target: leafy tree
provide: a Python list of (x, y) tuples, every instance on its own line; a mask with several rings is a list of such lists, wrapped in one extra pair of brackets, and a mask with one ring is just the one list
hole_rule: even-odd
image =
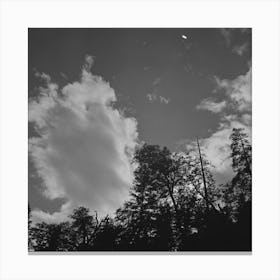
[(111, 251), (117, 249), (116, 238), (117, 240), (118, 231), (117, 227), (116, 227), (113, 219), (108, 216), (106, 216), (106, 217), (102, 219), (96, 228), (92, 239), (92, 249), (98, 251)]
[(31, 230), (31, 222), (32, 224), (31, 217), (31, 209), (29, 203), (28, 206), (28, 249), (30, 250), (34, 249), (31, 247), (33, 247), (32, 245)]
[(229, 235), (231, 236), (231, 242), (235, 250), (251, 250), (251, 214), (252, 209), (251, 202), (251, 195), (252, 181), (251, 166), (252, 158), (251, 151), (252, 151), (250, 143), (248, 139), (248, 135), (244, 133), (244, 129), (234, 128), (230, 137), (231, 141), (231, 149), (232, 167), (235, 173), (235, 174), (231, 181), (227, 183), (223, 186), (223, 202), (227, 213), (233, 222)]
[(151, 245), (159, 233), (158, 227), (158, 223), (161, 219), (166, 221), (165, 217), (161, 217), (164, 212), (162, 209), (163, 205), (168, 208), (168, 214), (166, 211), (165, 215), (170, 215), (170, 222), (168, 228), (173, 231), (173, 242), (169, 242), (174, 250), (178, 249), (180, 245), (180, 241), (183, 235), (189, 230), (190, 213), (183, 203), (183, 196), (188, 194), (184, 189), (186, 177), (186, 172), (183, 159), (179, 154), (171, 154), (167, 147), (161, 148), (156, 145), (149, 145), (145, 144), (135, 153), (135, 160), (137, 167), (134, 173), (135, 179), (131, 194), (131, 200), (125, 203), (124, 208), (117, 210), (117, 220), (124, 229), (124, 224), (127, 224), (126, 231), (127, 240), (134, 244), (138, 244), (138, 247), (144, 248)]
[(242, 207), (245, 202), (251, 200), (251, 196), (252, 174), (251, 176), (252, 149), (248, 139), (248, 134), (244, 133), (244, 129), (238, 128), (234, 128), (230, 137), (231, 141), (231, 149), (232, 167), (235, 172), (233, 179), (225, 186), (225, 193), (224, 195), (225, 201), (229, 208), (230, 207), (235, 219), (240, 207)]
[(204, 172), (206, 184), (207, 194), (205, 192), (204, 184), (203, 179), (200, 160), (194, 150), (191, 150), (186, 153), (181, 153), (181, 155), (184, 159), (184, 164), (186, 172), (186, 185), (185, 189), (191, 190), (192, 196), (195, 196), (197, 204), (199, 207), (199, 211), (206, 212), (207, 208), (215, 211), (219, 209), (219, 201), (221, 194), (220, 190), (216, 186), (216, 184), (211, 171), (211, 166), (210, 162), (206, 158), (204, 154), (202, 157), (202, 163), (204, 168)]
[(143, 145), (135, 152), (134, 159), (134, 180), (130, 193), (130, 199), (124, 203), (122, 207), (117, 210), (114, 219), (107, 216), (99, 220), (97, 214), (91, 215), (89, 209), (81, 206), (73, 210), (70, 222), (56, 224), (38, 223), (32, 228), (30, 206), (28, 210), (28, 216), (29, 242), (36, 251), (90, 251), (123, 250), (144, 251), (193, 250), (250, 250), (251, 245), (251, 147), (246, 134), (240, 129), (234, 129), (231, 136), (232, 164), (235, 174), (232, 180), (222, 187), (217, 187), (211, 171), (211, 164), (202, 155), (201, 160), (194, 151), (171, 153), (166, 147), (162, 148), (157, 145)]
[(50, 224), (43, 222), (42, 223), (38, 223), (33, 227), (31, 229), (31, 236), (33, 240), (33, 247), (35, 251), (68, 251), (70, 248), (68, 244), (67, 245), (67, 240), (66, 236), (69, 232), (70, 227), (68, 222), (57, 224)]
[[(171, 154), (167, 148), (162, 149), (156, 145), (149, 145), (145, 144), (137, 150), (135, 154), (134, 160), (137, 167), (134, 173), (135, 179), (131, 192), (131, 199), (125, 203), (123, 208), (117, 210), (116, 217), (117, 224), (126, 230), (121, 232), (119, 241), (124, 247), (129, 246), (140, 250), (144, 250), (151, 247), (157, 234), (157, 222), (161, 207), (168, 199), (169, 195), (173, 195), (172, 190), (169, 188), (168, 181), (172, 165)], [(172, 197), (173, 203), (177, 212), (177, 206), (174, 197)]]
[(97, 213), (95, 219), (94, 219), (92, 215), (89, 214), (89, 209), (81, 206), (73, 210), (73, 213), (69, 216), (72, 220), (71, 227), (73, 231), (72, 236), (72, 241), (74, 237), (75, 242), (75, 246), (74, 244), (76, 250), (89, 250), (91, 247), (92, 240), (92, 236), (97, 225), (98, 224)]
[(248, 135), (245, 133), (243, 128), (233, 128), (230, 138), (232, 142), (231, 145), (232, 154), (231, 152), (233, 170), (238, 173), (244, 172), (250, 175), (251, 175), (251, 155), (252, 149), (248, 139)]

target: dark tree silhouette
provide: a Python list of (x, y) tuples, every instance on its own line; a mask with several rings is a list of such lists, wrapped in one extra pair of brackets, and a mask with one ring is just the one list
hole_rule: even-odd
[(233, 128), (232, 133), (230, 137), (232, 142), (231, 145), (232, 154), (231, 152), (233, 170), (238, 173), (244, 172), (249, 174), (250, 176), (251, 174), (251, 155), (252, 149), (250, 144), (248, 140), (248, 135), (245, 133), (243, 128)]
[(231, 141), (232, 141), (231, 146), (232, 153), (231, 154), (233, 171), (234, 169), (235, 174), (232, 180), (224, 186), (224, 200), (227, 207), (233, 218), (236, 219), (240, 209), (247, 201), (251, 201), (252, 178), (251, 169), (252, 156), (251, 154), (252, 150), (249, 142), (248, 137), (243, 131), (243, 129), (238, 129), (234, 128), (230, 137)]
[[(175, 182), (173, 181), (179, 179), (174, 177), (176, 168), (172, 160), (171, 154), (168, 149), (164, 147), (163, 149), (156, 145), (149, 145), (145, 144), (137, 150), (134, 159), (138, 166), (135, 172), (135, 179), (133, 187), (131, 191), (131, 200), (125, 203), (124, 207), (117, 211), (117, 222), (122, 225), (127, 224), (126, 230), (120, 234), (126, 233), (126, 237), (121, 240), (129, 240), (129, 246), (135, 250), (145, 250), (152, 247), (157, 248), (155, 241), (161, 233), (159, 228), (158, 221), (159, 213), (162, 213), (162, 209), (163, 205), (167, 205), (168, 209), (175, 212), (177, 227), (179, 220), (179, 212), (174, 195)], [(169, 199), (173, 209), (170, 208)]]
[(70, 229), (69, 223), (65, 222), (66, 223), (54, 224), (48, 224), (44, 222), (41, 223), (37, 223), (31, 230), (31, 236), (34, 241), (33, 243), (33, 247), (35, 251), (67, 251), (72, 248), (70, 247), (72, 246), (68, 246), (67, 234), (69, 233)]
[(29, 203), (28, 206), (28, 249), (30, 252), (33, 248), (32, 244), (31, 231), (31, 226), (32, 222), (31, 217), (31, 209)]
[(252, 182), (251, 173), (251, 146), (247, 136), (242, 129), (233, 129), (231, 136), (231, 150), (232, 166), (235, 173), (231, 181), (221, 186), (217, 186), (211, 172), (211, 165), (204, 155), (192, 150), (187, 152), (171, 153), (166, 147), (162, 148), (157, 145), (144, 144), (137, 149), (134, 156), (134, 163), (136, 167), (134, 174), (134, 181), (130, 191), (130, 198), (116, 212), (113, 218), (106, 216), (100, 220), (97, 214), (82, 206), (74, 209), (67, 222), (56, 224), (38, 223), (32, 226), (32, 219), (30, 207), (28, 205), (28, 250), (41, 251), (191, 251), (251, 251), (251, 186)]
[(97, 214), (96, 212), (95, 220), (93, 216), (89, 214), (89, 209), (81, 206), (73, 211), (72, 215), (68, 216), (72, 219), (71, 227), (73, 231), (72, 235), (74, 236), (75, 241), (75, 245), (76, 250), (85, 251), (90, 250), (91, 248), (92, 241), (92, 237), (97, 226), (98, 226), (98, 221)]
[(92, 236), (92, 241), (91, 239), (92, 245), (92, 250), (99, 251), (112, 251), (117, 249), (117, 244), (116, 242), (118, 233), (118, 229), (115, 225), (114, 220), (108, 216), (106, 216), (106, 217), (102, 219), (95, 229), (94, 233)]

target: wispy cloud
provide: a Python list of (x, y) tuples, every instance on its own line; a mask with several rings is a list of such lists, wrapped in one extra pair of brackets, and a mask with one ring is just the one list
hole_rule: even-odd
[(90, 55), (86, 55), (85, 58), (85, 62), (83, 67), (85, 70), (85, 71), (89, 72), (93, 66), (96, 58), (94, 56)]
[[(215, 89), (213, 93), (213, 97), (203, 100), (196, 108), (210, 111), (213, 113), (219, 113), (219, 125), (216, 131), (209, 136), (201, 140), (201, 145), (206, 157), (210, 160), (214, 167), (213, 171), (218, 182), (220, 183), (229, 179), (234, 174), (231, 167), (230, 150), (230, 141), (229, 137), (234, 127), (240, 128), (244, 128), (251, 139), (251, 111), (252, 100), (251, 97), (251, 75), (252, 71), (251, 66), (246, 74), (240, 75), (233, 79), (221, 79), (215, 76)], [(218, 96), (224, 99), (218, 103), (214, 100)]]
[(151, 102), (151, 103), (159, 101), (160, 103), (167, 104), (170, 102), (170, 99), (156, 94), (154, 93), (150, 93), (152, 94), (147, 94), (147, 99), (148, 97), (149, 102)]
[(232, 37), (232, 35), (233, 29), (229, 28), (221, 28), (219, 29), (218, 29), (220, 33), (223, 37), (225, 41), (226, 46), (228, 46), (229, 47), (231, 43)]
[(240, 35), (244, 37), (244, 34), (249, 34), (251, 30), (250, 28), (225, 28), (221, 28), (219, 29), (218, 29), (220, 34), (222, 35), (226, 47), (232, 51), (232, 53), (236, 54), (240, 56), (244, 55), (248, 50), (249, 49), (249, 45), (248, 41), (243, 39), (243, 43), (242, 41), (236, 42), (237, 36), (238, 35)]
[(159, 95), (159, 99), (161, 103), (163, 103), (167, 104), (171, 101), (170, 100), (169, 98), (165, 98), (165, 97)]
[(56, 221), (64, 219), (75, 206), (83, 205), (97, 211), (102, 214), (110, 213), (122, 204), (128, 195), (129, 187), (133, 180), (133, 171), (130, 162), (137, 143), (137, 121), (133, 118), (128, 118), (112, 106), (116, 99), (115, 92), (102, 77), (91, 74), (90, 70), (94, 62), (94, 57), (87, 56), (83, 67), (80, 81), (69, 83), (61, 89), (44, 73), (35, 75), (44, 79), (46, 86), (41, 88), (38, 97), (29, 102), (29, 121), (33, 124), (40, 136), (29, 139), (29, 152), (39, 175), (42, 179), (44, 184), (44, 195), (50, 199), (64, 198), (67, 202), (61, 207), (61, 211), (49, 214), (37, 209), (33, 213), (34, 218), (50, 221)]
[(43, 72), (36, 71), (38, 70), (36, 68), (35, 70), (35, 74), (34, 72), (35, 77), (36, 77), (49, 84), (51, 81), (51, 79), (49, 75)]
[(169, 104), (170, 100), (171, 99), (160, 95), (158, 92), (159, 92), (159, 86), (161, 82), (161, 78), (159, 77), (158, 77), (157, 78), (156, 77), (152, 83), (152, 92), (147, 94), (146, 96), (149, 102), (151, 103), (155, 102), (159, 102), (163, 104)]
[(246, 74), (237, 76), (236, 78), (231, 80), (229, 79), (221, 79), (215, 76), (216, 86), (216, 92), (221, 92), (228, 101), (228, 106), (232, 109), (241, 113), (246, 113), (251, 112), (252, 99), (251, 88), (252, 70), (251, 66)]
[(215, 102), (211, 100), (205, 99), (200, 103), (200, 104), (196, 106), (196, 109), (201, 110), (206, 110), (210, 111), (214, 113), (219, 113), (223, 111), (226, 107), (226, 102), (225, 100), (220, 102)]
[[(240, 75), (233, 79), (221, 79), (215, 76), (213, 79), (215, 84), (212, 97), (204, 99), (196, 106), (197, 109), (210, 111), (214, 113), (219, 113), (223, 112), (225, 116), (229, 111), (233, 111), (236, 113), (251, 113), (252, 98), (251, 91), (251, 81), (252, 71), (251, 66), (245, 75)], [(219, 102), (216, 101), (217, 97), (224, 99)]]
[(62, 72), (60, 72), (60, 74), (67, 82), (69, 80), (68, 76), (64, 73)]
[(144, 68), (144, 71), (147, 71), (153, 68), (150, 66), (144, 66), (143, 70)]
[(237, 45), (233, 47), (232, 51), (238, 55), (241, 56), (247, 52), (248, 50), (248, 43), (246, 42), (240, 45)]
[(160, 77), (156, 77), (158, 78), (154, 79), (153, 84), (152, 82), (153, 87), (157, 87), (160, 83), (161, 82), (161, 78)]
[(185, 63), (184, 65), (183, 63), (183, 67), (184, 69), (187, 73), (192, 71), (192, 64), (188, 63)]

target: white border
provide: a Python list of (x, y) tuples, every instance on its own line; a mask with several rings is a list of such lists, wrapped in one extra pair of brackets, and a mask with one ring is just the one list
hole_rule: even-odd
[[(0, 279), (130, 279), (238, 279), (280, 279), (279, 236), (279, 144), (279, 33), (279, 1), (177, 1), (146, 1), (138, 2), (102, 1), (22, 1), (1, 1), (1, 40), (1, 175), (0, 212), (1, 216), (0, 271)], [(27, 232), (26, 228), (27, 208), (27, 56), (27, 27), (146, 27), (253, 27), (253, 176), (254, 180), (253, 191), (253, 255), (147, 255), (122, 255), (118, 256), (108, 255), (70, 255), (66, 256), (46, 255), (35, 256), (27, 254)]]

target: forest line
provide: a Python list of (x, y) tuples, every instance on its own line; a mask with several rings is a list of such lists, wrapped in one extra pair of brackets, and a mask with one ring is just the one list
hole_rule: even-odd
[(250, 251), (252, 246), (251, 241), (251, 224), (252, 154), (252, 147), (244, 130), (240, 128), (234, 128), (230, 136), (231, 142), (231, 157), (234, 176), (230, 181), (218, 187), (211, 172), (211, 164), (204, 155), (192, 151), (172, 153), (165, 147), (161, 148), (157, 145), (144, 144), (136, 150), (133, 160), (137, 167), (134, 172), (134, 182), (130, 190), (130, 198), (115, 212), (115, 216), (99, 219), (97, 212), (91, 213), (90, 209), (81, 206), (73, 210), (69, 221), (56, 224), (49, 224), (42, 222), (33, 225), (30, 206), (28, 209), (28, 245), (29, 251)]

